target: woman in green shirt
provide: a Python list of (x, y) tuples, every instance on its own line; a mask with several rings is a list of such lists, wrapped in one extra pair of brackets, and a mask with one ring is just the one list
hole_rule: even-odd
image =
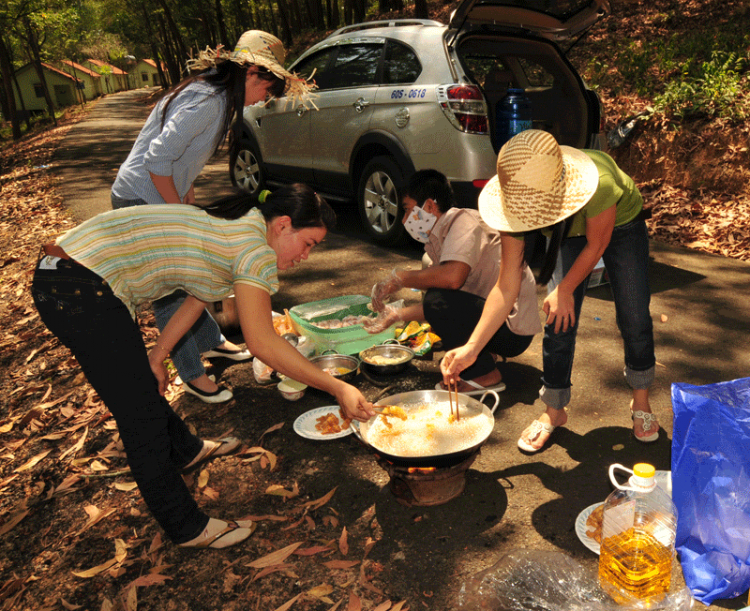
[(648, 238), (643, 213), (643, 201), (632, 179), (623, 173), (609, 156), (599, 151), (582, 151), (558, 144), (550, 134), (537, 130), (526, 130), (503, 145), (498, 157), (497, 174), (483, 189), (479, 202), (480, 215), (488, 225), (501, 231), (502, 251), (500, 276), (487, 301), (480, 321), (467, 344), (447, 353), (441, 365), (445, 383), (451, 382), (474, 361), (480, 349), (505, 320), (518, 294), (524, 257), (524, 233), (538, 229), (549, 230), (547, 256), (537, 283), (549, 285), (543, 309), (547, 316), (543, 346), (543, 386), (539, 394), (546, 407), (545, 412), (521, 433), (518, 445), (523, 451), (536, 452), (544, 446), (555, 428), (568, 422), (564, 408), (570, 401), (571, 374), (580, 312), (589, 276), (598, 261), (603, 257), (613, 294), (617, 318), (625, 349), (625, 377), (634, 392), (630, 407), (635, 438), (643, 443), (657, 440), (659, 426), (649, 404), (649, 388), (654, 379), (655, 365), (653, 327), (649, 310), (650, 292), (648, 277)]

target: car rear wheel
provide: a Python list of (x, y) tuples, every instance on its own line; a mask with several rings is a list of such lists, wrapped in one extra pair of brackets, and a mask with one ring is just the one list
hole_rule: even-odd
[(231, 179), (233, 185), (254, 194), (258, 194), (265, 184), (265, 178), (261, 158), (254, 143), (250, 140), (245, 139), (241, 141), (237, 156), (232, 165), (231, 174)]
[(400, 203), (399, 187), (403, 178), (401, 170), (391, 158), (384, 156), (373, 158), (366, 166), (360, 178), (357, 196), (360, 215), (366, 231), (373, 240), (383, 245), (394, 245), (403, 243), (405, 239), (405, 231), (401, 221), (403, 213)]

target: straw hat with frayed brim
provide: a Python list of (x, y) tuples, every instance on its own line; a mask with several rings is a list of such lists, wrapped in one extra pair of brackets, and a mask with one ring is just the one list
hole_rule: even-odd
[(286, 82), (285, 96), (293, 100), (306, 101), (317, 86), (311, 82), (287, 70), (283, 66), (286, 54), (283, 44), (277, 37), (262, 31), (252, 30), (243, 33), (233, 51), (226, 50), (220, 46), (215, 50), (208, 48), (200, 52), (197, 59), (192, 59), (187, 62), (188, 70), (204, 70), (214, 67), (222, 61), (231, 61), (241, 65), (254, 65), (264, 67)]
[(480, 194), (478, 207), (481, 216), (486, 224), (495, 229), (508, 232), (523, 232), (551, 226), (579, 211), (591, 198), (598, 188), (599, 176), (596, 165), (584, 152), (571, 147), (559, 145), (551, 134), (538, 130), (526, 130), (513, 137), (500, 150), (497, 161), (497, 175), (488, 182)]

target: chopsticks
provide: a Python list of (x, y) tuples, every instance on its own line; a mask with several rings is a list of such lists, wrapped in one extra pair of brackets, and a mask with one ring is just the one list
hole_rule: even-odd
[(457, 381), (453, 381), (453, 388), (450, 382), (448, 387), (450, 410), (451, 416), (453, 416), (453, 404), (452, 391), (455, 392), (456, 414), (456, 421), (460, 420), (459, 404), (458, 395)]

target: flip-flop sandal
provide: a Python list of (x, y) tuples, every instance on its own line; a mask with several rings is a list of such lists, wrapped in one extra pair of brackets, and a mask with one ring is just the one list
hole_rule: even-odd
[[(653, 413), (645, 412), (641, 410), (637, 410), (635, 411), (631, 410), (631, 418), (635, 424), (635, 419), (639, 419), (643, 421), (643, 430), (646, 434), (652, 427), (652, 423), (658, 425), (658, 419)], [(641, 436), (635, 435), (635, 427), (633, 430), (634, 437), (639, 441), (646, 443), (655, 442), (659, 436), (659, 429), (652, 433)]]
[[(550, 424), (544, 423), (538, 420), (534, 420), (531, 425), (531, 429), (529, 439), (529, 441), (535, 441), (543, 431), (550, 434), (550, 437), (556, 427)], [(520, 449), (529, 453), (535, 453), (541, 450), (545, 447), (546, 443), (537, 449), (525, 441), (524, 441), (523, 437), (520, 437), (517, 444)]]
[(211, 458), (228, 455), (232, 453), (238, 449), (241, 443), (238, 439), (232, 437), (228, 437), (219, 440), (215, 440), (216, 445), (209, 449), (207, 453), (195, 462), (186, 466), (181, 470), (186, 473), (191, 471)]
[[(208, 548), (215, 549), (223, 549), (239, 543), (243, 541), (253, 534), (257, 527), (257, 524), (251, 521), (231, 521), (227, 521), (227, 526), (219, 532), (214, 535), (196, 543), (186, 544), (179, 544), (179, 547), (191, 549), (204, 549)], [(244, 529), (249, 531), (245, 537), (229, 545), (214, 548), (214, 544), (222, 538), (239, 529)], [(250, 526), (243, 526), (245, 522), (249, 522)]]
[[(460, 381), (478, 390), (468, 391), (458, 391), (462, 394), (470, 396), (476, 396), (488, 391), (501, 392), (507, 388), (503, 381), (489, 387), (484, 387), (472, 380), (466, 380), (460, 377)], [(439, 382), (435, 387), (436, 390), (446, 390), (443, 386), (442, 382)]]

